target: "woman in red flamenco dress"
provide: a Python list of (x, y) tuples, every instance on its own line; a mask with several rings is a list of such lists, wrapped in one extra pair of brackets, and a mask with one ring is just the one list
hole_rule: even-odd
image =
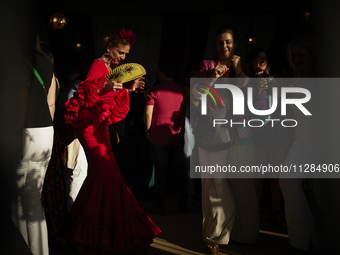
[(109, 34), (104, 37), (104, 43), (108, 52), (101, 58), (94, 61), (88, 73), (86, 80), (79, 85), (77, 93), (66, 103), (65, 121), (75, 127), (76, 133), (85, 151), (88, 162), (88, 174), (70, 212), (69, 225), (67, 236), (76, 249), (77, 253), (84, 254), (100, 254), (133, 253), (147, 250), (152, 241), (161, 231), (141, 208), (129, 189), (120, 171), (110, 146), (109, 135), (107, 125), (118, 122), (125, 118), (129, 110), (129, 94), (137, 88), (143, 88), (144, 84), (142, 78), (137, 79), (128, 89), (124, 89), (121, 82), (109, 81), (105, 78), (111, 70), (111, 64), (118, 65), (120, 61), (125, 59), (136, 36), (129, 30), (124, 29), (117, 33)]

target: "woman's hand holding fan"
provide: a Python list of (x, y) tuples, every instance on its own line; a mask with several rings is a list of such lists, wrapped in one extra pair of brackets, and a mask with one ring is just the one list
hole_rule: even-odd
[(144, 88), (145, 84), (144, 79), (142, 76), (146, 74), (146, 70), (145, 69), (142, 65), (135, 63), (126, 63), (113, 69), (106, 77), (109, 81), (115, 82), (116, 81), (120, 83), (125, 83), (134, 80), (134, 82), (129, 86), (128, 91), (130, 93), (134, 91), (138, 92), (142, 92)]
[(127, 63), (122, 65), (121, 65), (112, 70), (106, 77), (108, 80), (115, 81), (120, 81), (124, 83), (134, 80), (145, 75), (146, 74), (146, 70), (145, 69), (142, 65), (135, 63)]

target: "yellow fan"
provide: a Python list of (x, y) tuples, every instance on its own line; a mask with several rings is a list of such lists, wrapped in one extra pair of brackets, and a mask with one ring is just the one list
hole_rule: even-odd
[(127, 63), (122, 65), (121, 65), (112, 70), (106, 77), (109, 80), (118, 81), (122, 81), (122, 83), (124, 83), (138, 78), (146, 74), (146, 70), (145, 69), (142, 65), (135, 63)]

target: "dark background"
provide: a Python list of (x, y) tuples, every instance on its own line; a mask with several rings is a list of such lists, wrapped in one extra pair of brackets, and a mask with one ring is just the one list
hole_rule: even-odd
[[(159, 27), (161, 34), (146, 34), (149, 28), (135, 25), (138, 29), (133, 31), (137, 34), (136, 44), (131, 51), (131, 61), (136, 56), (145, 56), (155, 60), (148, 63), (147, 71), (150, 76), (150, 81), (154, 80), (156, 66), (159, 61), (170, 60), (177, 61), (179, 71), (196, 70), (200, 61), (211, 54), (214, 47), (211, 43), (212, 36), (218, 27), (231, 24), (239, 28), (237, 52), (243, 59), (251, 47), (246, 45), (246, 35), (249, 31), (249, 24), (253, 23), (253, 30), (258, 38), (258, 46), (263, 46), (268, 50), (272, 74), (280, 74), (282, 65), (286, 65), (286, 46), (291, 39), (303, 31), (312, 30), (318, 37), (317, 52), (321, 58), (318, 66), (324, 77), (339, 77), (340, 64), (339, 2), (329, 0), (319, 1), (296, 0), (250, 1), (184, 1), (105, 1), (101, 0), (91, 1), (78, 1), (62, 0), (57, 1), (19, 0), (15, 1), (3, 1), (0, 5), (0, 110), (1, 121), (0, 137), (1, 177), (0, 192), (3, 207), (0, 219), (5, 219), (2, 229), (6, 231), (12, 226), (6, 226), (11, 191), (12, 185), (15, 181), (14, 171), (16, 152), (15, 142), (11, 135), (16, 117), (12, 110), (20, 99), (15, 95), (15, 89), (25, 82), (18, 66), (22, 57), (21, 53), (34, 49), (32, 16), (37, 21), (42, 40), (50, 46), (55, 59), (56, 74), (61, 81), (71, 66), (78, 68), (84, 76), (92, 60), (101, 56), (98, 40), (102, 35), (97, 26), (100, 20), (108, 19), (125, 20), (119, 24), (130, 24), (129, 21), (148, 16), (152, 20), (155, 16), (160, 22)], [(320, 99), (320, 112), (323, 114), (319, 124), (324, 126), (324, 132), (320, 133), (320, 146), (325, 149), (323, 154), (327, 163), (339, 163), (340, 126), (339, 105), (340, 85), (339, 88), (326, 89)], [(324, 222), (331, 235), (331, 243), (338, 244), (340, 223), (338, 217), (340, 212), (339, 193), (339, 178), (325, 181), (323, 188), (323, 211), (328, 212)], [(63, 31), (55, 31), (49, 25), (49, 17), (60, 9), (68, 18), (68, 23)], [(85, 46), (82, 51), (74, 51), (71, 44), (81, 39)], [(153, 47), (141, 49), (139, 45), (146, 45), (151, 42)], [(304, 15), (307, 11), (312, 15), (308, 20)], [(5, 238), (2, 243), (8, 245)], [(117, 28), (113, 26), (112, 31)]]
[[(280, 75), (282, 65), (286, 65), (286, 45), (296, 35), (307, 30), (314, 30), (318, 14), (312, 1), (281, 1), (277, 0), (271, 1), (207, 1), (203, 3), (199, 1), (107, 1), (100, 0), (95, 1), (38, 1), (32, 10), (38, 23), (42, 41), (50, 45), (56, 62), (57, 75), (62, 78), (68, 71), (70, 65), (76, 66), (84, 75), (92, 60), (100, 56), (96, 50), (99, 46), (94, 35), (98, 33), (94, 24), (98, 19), (112, 17), (116, 18), (122, 15), (122, 20), (146, 16), (161, 16), (161, 38), (158, 42), (159, 46), (157, 53), (150, 50), (149, 55), (159, 54), (158, 59), (153, 63), (156, 67), (158, 61), (176, 61), (179, 71), (196, 70), (200, 62), (207, 54), (206, 48), (212, 36), (219, 27), (226, 25), (230, 25), (235, 28), (238, 35), (238, 53), (243, 59), (252, 46), (246, 46), (246, 34), (251, 31), (250, 24), (258, 40), (257, 46), (265, 47), (269, 54), (269, 61), (273, 74)], [(50, 16), (59, 10), (68, 17), (68, 23), (64, 29), (60, 31), (53, 30), (48, 24)], [(80, 51), (74, 51), (71, 45), (80, 40), (86, 48)], [(153, 36), (143, 37), (142, 31), (134, 30), (137, 35), (137, 40), (142, 37), (143, 41), (153, 41)], [(155, 67), (148, 66), (151, 80), (154, 80)], [(311, 14), (308, 19), (305, 15), (306, 11)], [(134, 51), (132, 55), (139, 54)], [(212, 44), (211, 49), (216, 48)], [(114, 31), (113, 27), (109, 32)]]

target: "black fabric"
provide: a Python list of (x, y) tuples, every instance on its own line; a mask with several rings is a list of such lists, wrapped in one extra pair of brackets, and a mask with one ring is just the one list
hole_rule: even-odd
[[(47, 96), (45, 91), (41, 84), (34, 74), (31, 79), (31, 83), (29, 95), (29, 100), (28, 105), (27, 114), (24, 126), (26, 128), (32, 128), (53, 126), (53, 122), (51, 118), (47, 101)], [(53, 67), (50, 61), (45, 57), (37, 53), (36, 52), (34, 61), (30, 61), (41, 77), (44, 83), (47, 93), (50, 87), (53, 75)], [(30, 73), (33, 70), (29, 69)]]
[(197, 120), (195, 132), (195, 140), (198, 146), (203, 149), (209, 151), (217, 151), (224, 150), (230, 148), (234, 144), (235, 140), (235, 133), (234, 128), (229, 126), (229, 124), (217, 125), (213, 128), (213, 119), (227, 119), (229, 122), (231, 118), (231, 113), (228, 105), (224, 107), (218, 110), (212, 111), (208, 111), (207, 115), (198, 115)]

